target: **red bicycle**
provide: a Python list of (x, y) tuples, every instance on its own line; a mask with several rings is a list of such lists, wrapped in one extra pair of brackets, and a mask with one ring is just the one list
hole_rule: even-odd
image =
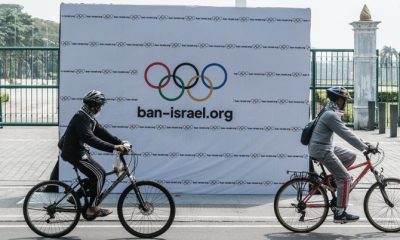
[[(333, 182), (333, 175), (327, 174), (323, 166), (317, 162), (321, 168), (322, 172), (318, 174), (314, 172), (287, 171), (292, 174), (290, 180), (283, 184), (278, 191), (274, 200), (274, 212), (279, 222), (287, 229), (294, 232), (309, 232), (318, 228), (325, 220), (328, 214), (328, 209), (335, 210), (337, 198), (335, 193), (336, 189)], [(348, 168), (349, 171), (364, 167), (360, 174), (351, 182), (351, 192), (370, 170), (375, 177), (376, 181), (368, 190), (364, 198), (364, 212), (369, 222), (376, 228), (385, 232), (396, 232), (400, 231), (400, 179), (394, 178), (385, 178), (382, 173), (383, 169), (379, 172), (375, 169), (384, 159), (384, 151), (377, 146), (376, 161), (372, 162), (371, 158), (372, 152), (368, 151), (363, 151), (366, 161)], [(330, 200), (327, 194), (331, 195)]]

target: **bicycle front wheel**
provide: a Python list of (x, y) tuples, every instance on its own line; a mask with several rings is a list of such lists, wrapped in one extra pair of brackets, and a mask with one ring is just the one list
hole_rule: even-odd
[(24, 218), (29, 227), (36, 233), (44, 237), (54, 238), (64, 236), (74, 229), (74, 228), (79, 221), (81, 208), (79, 199), (76, 193), (70, 189), (68, 185), (59, 181), (46, 181), (36, 185), (29, 191), (24, 200), (23, 209)]
[[(141, 238), (151, 238), (159, 236), (169, 229), (175, 217), (175, 204), (173, 198), (166, 188), (156, 182), (148, 181), (140, 181), (136, 183), (136, 185), (139, 191), (136, 193), (133, 186), (131, 185), (126, 188), (121, 195), (118, 202), (118, 216), (124, 228), (130, 233)], [(138, 198), (142, 197), (145, 206), (140, 206)]]
[(325, 190), (320, 187), (316, 182), (306, 178), (299, 178), (293, 179), (281, 186), (276, 195), (274, 201), (274, 212), (279, 222), (287, 229), (294, 232), (309, 232), (314, 230), (320, 226), (324, 221), (328, 213), (329, 207), (328, 199)]
[[(364, 201), (364, 211), (367, 218), (370, 223), (376, 228), (382, 231), (387, 232), (396, 232), (400, 231), (400, 179), (390, 178), (383, 180), (383, 188), (381, 192), (378, 182), (374, 183), (367, 192)], [(386, 203), (383, 197), (383, 194), (386, 194), (388, 199), (391, 203)]]

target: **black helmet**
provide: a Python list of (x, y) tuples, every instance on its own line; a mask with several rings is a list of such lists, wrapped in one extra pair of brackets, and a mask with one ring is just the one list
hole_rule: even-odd
[(340, 97), (344, 98), (346, 100), (350, 100), (352, 99), (347, 89), (343, 87), (331, 87), (326, 90), (327, 91), (327, 95), (328, 97), (331, 101), (335, 101)]
[(83, 100), (84, 104), (85, 104), (91, 107), (97, 106), (101, 106), (105, 104), (106, 103), (106, 99), (103, 93), (97, 90), (91, 90), (84, 96)]

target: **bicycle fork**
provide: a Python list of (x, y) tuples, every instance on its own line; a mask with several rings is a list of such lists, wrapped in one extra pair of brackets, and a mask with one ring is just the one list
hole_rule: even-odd
[(147, 207), (139, 188), (136, 183), (136, 180), (134, 176), (128, 171), (126, 171), (126, 174), (130, 180), (132, 185), (139, 204), (139, 209), (144, 210), (142, 211), (147, 211)]
[(393, 209), (394, 205), (389, 199), (385, 189), (387, 185), (384, 180), (384, 177), (382, 173), (383, 172), (383, 168), (382, 168), (380, 173), (378, 173), (378, 171), (374, 169), (371, 169), (371, 170), (373, 173), (378, 184), (378, 186), (386, 204)]

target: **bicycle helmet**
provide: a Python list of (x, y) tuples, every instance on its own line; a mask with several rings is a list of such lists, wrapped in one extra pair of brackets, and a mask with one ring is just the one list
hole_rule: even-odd
[(106, 99), (103, 93), (97, 90), (91, 90), (84, 96), (83, 100), (84, 104), (85, 104), (91, 107), (98, 106), (102, 106), (106, 103)]
[(343, 87), (337, 86), (335, 87), (331, 87), (326, 90), (327, 91), (327, 95), (328, 97), (331, 101), (335, 101), (340, 97), (344, 98), (346, 100), (350, 100), (352, 99), (347, 89)]

